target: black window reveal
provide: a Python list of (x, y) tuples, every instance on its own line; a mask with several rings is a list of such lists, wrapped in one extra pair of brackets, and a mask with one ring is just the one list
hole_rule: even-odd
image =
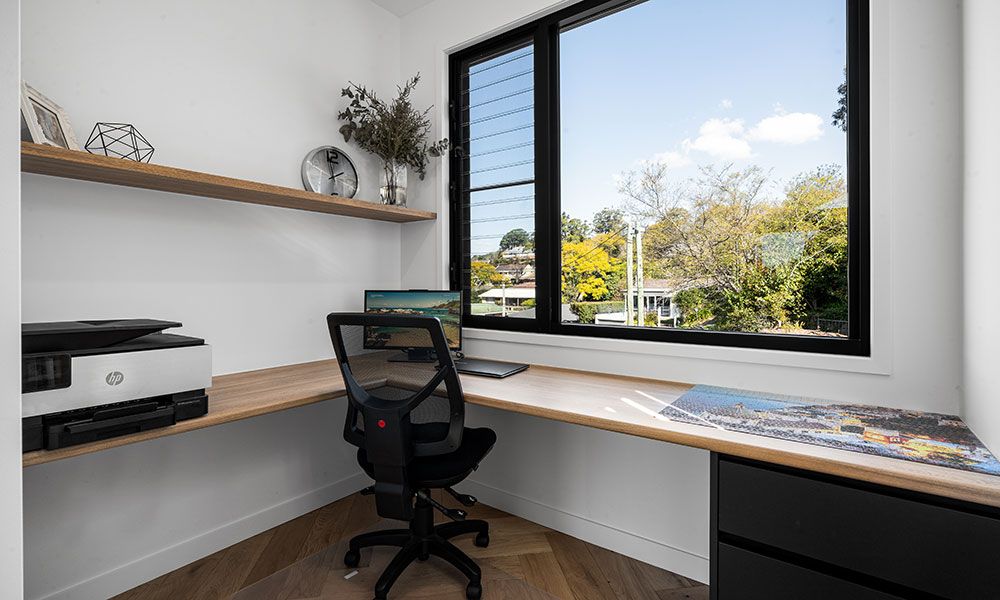
[(463, 291), (465, 327), (851, 355), (870, 354), (868, 110), (868, 0), (697, 0), (584, 1), (450, 56), (451, 158), (451, 285)]

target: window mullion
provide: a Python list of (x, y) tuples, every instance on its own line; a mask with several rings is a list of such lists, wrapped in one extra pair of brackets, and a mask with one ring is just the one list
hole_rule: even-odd
[(557, 34), (555, 25), (542, 21), (535, 31), (535, 153), (536, 269), (539, 276), (536, 281), (536, 326), (538, 331), (548, 332), (553, 330), (560, 313), (560, 296), (561, 290), (560, 263), (558, 168), (556, 149), (558, 140), (558, 121), (555, 111), (557, 103), (554, 93), (558, 76), (556, 54)]

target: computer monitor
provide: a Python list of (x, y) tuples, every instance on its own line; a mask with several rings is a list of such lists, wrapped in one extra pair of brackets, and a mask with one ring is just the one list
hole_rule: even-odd
[[(461, 349), (461, 322), (462, 300), (461, 291), (433, 290), (365, 290), (365, 312), (383, 314), (395, 314), (437, 317), (441, 322), (449, 348), (456, 351)], [(432, 343), (425, 331), (403, 328), (381, 327), (371, 326), (364, 329), (364, 348), (369, 349), (398, 349), (407, 351), (411, 360), (431, 360)]]

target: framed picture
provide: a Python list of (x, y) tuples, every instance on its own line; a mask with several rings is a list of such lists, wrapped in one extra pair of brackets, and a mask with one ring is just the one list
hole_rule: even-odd
[(21, 115), (22, 119), (22, 140), (29, 136), (31, 142), (51, 145), (74, 150), (81, 150), (65, 112), (56, 104), (26, 83), (22, 83)]

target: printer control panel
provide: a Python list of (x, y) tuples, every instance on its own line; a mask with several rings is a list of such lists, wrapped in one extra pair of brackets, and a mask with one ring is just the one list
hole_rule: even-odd
[(71, 387), (71, 357), (67, 354), (50, 354), (48, 355), (26, 356), (22, 357), (22, 393), (31, 393), (40, 391), (61, 389)]

